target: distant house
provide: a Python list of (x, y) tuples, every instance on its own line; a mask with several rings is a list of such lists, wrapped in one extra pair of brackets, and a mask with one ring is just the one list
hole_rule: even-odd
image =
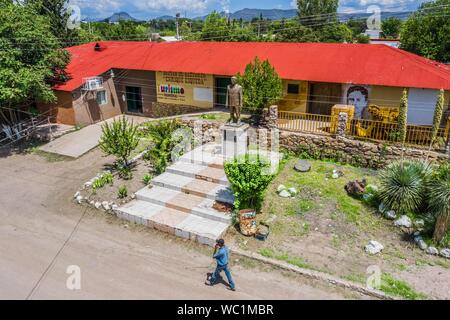
[(90, 43), (68, 48), (72, 58), (67, 70), (72, 79), (53, 87), (59, 101), (53, 105), (40, 105), (41, 110), (53, 109), (58, 122), (69, 124), (88, 124), (123, 113), (127, 113), (153, 117), (195, 111), (209, 110), (225, 105), (225, 96), (230, 77), (245, 70), (245, 66), (257, 56), (261, 59), (268, 59), (283, 80), (283, 99), (278, 103), (281, 110), (330, 115), (332, 106), (336, 104), (354, 104), (358, 118), (363, 108), (369, 104), (385, 106), (399, 106), (403, 88), (409, 88), (409, 103), (408, 122), (416, 124), (431, 124), (438, 90), (445, 89), (445, 104), (448, 109), (450, 93), (450, 67), (386, 45), (356, 44), (297, 43), (181, 42), (131, 42), (107, 41), (98, 43)]
[(382, 44), (390, 46), (395, 48), (399, 48), (400, 46), (400, 40), (398, 39), (370, 39), (369, 43), (372, 44)]

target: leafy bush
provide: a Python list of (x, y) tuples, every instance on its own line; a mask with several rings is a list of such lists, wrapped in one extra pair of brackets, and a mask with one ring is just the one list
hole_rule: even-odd
[(438, 243), (442, 242), (448, 230), (450, 221), (450, 164), (441, 164), (433, 173), (427, 184), (428, 206), (429, 209), (436, 219), (436, 222), (434, 231), (433, 240)]
[(124, 185), (122, 186), (120, 186), (118, 190), (118, 198), (121, 199), (126, 198), (128, 195), (128, 190), (126, 186)]
[(138, 146), (139, 140), (137, 132), (137, 126), (135, 126), (124, 117), (122, 118), (111, 123), (112, 124), (106, 123), (102, 126), (102, 134), (99, 145), (101, 150), (106, 154), (115, 156), (118, 162), (124, 166), (128, 166), (128, 159), (134, 149)]
[(152, 161), (155, 170), (158, 174), (164, 172), (171, 159), (172, 152), (177, 144), (184, 138), (189, 138), (189, 142), (191, 137), (185, 137), (188, 133), (189, 129), (185, 128), (184, 130), (184, 134), (179, 135), (175, 134), (177, 130), (182, 128), (182, 124), (177, 120), (170, 121), (161, 121), (147, 124), (146, 127), (147, 133), (153, 144), (146, 156)]
[(118, 164), (117, 168), (120, 179), (121, 178), (125, 180), (129, 180), (132, 179), (133, 176), (131, 167), (122, 164)]
[(431, 167), (427, 162), (417, 161), (398, 161), (393, 163), (380, 173), (381, 185), (379, 195), (380, 200), (389, 208), (393, 209), (400, 213), (406, 213), (415, 212), (424, 205), (426, 185), (431, 173)]
[(147, 185), (149, 185), (151, 181), (153, 178), (154, 177), (150, 174), (146, 174), (142, 177), (144, 178), (142, 179), (144, 184)]
[(274, 176), (273, 174), (268, 174), (271, 166), (270, 162), (259, 157), (246, 154), (246, 155), (235, 158), (226, 162), (224, 166), (225, 171), (235, 197), (235, 201), (234, 205), (236, 210), (250, 208), (260, 210), (266, 188), (272, 180)]
[(99, 189), (103, 187), (107, 184), (112, 184), (113, 180), (113, 175), (110, 173), (109, 172), (102, 174), (102, 175), (94, 180), (92, 184), (92, 187), (94, 194), (98, 188)]

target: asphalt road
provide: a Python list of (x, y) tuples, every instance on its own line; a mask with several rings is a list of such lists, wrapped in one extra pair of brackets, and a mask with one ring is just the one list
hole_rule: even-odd
[[(210, 288), (204, 285), (206, 274), (213, 269), (214, 265), (208, 248), (142, 227), (130, 226), (116, 218), (93, 210), (87, 210), (72, 202), (73, 195), (79, 186), (96, 174), (109, 159), (104, 157), (95, 149), (76, 160), (51, 162), (45, 157), (35, 154), (0, 155), (0, 299), (234, 299), (336, 299), (361, 297), (331, 286), (305, 279), (299, 276), (285, 273), (242, 260), (233, 262), (232, 268), (237, 288), (236, 292), (229, 291), (223, 283)], [(66, 270), (70, 266), (78, 266), (81, 273), (81, 290), (69, 290), (66, 285), (69, 275)]]

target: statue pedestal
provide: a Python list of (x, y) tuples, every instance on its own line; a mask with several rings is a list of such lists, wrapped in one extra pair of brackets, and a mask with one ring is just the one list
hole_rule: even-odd
[(249, 128), (249, 124), (239, 124), (241, 125), (233, 124), (228, 124), (221, 127), (220, 129), (222, 133), (222, 155), (227, 159), (232, 158), (236, 156), (241, 155), (246, 153), (248, 148), (248, 138), (247, 131)]

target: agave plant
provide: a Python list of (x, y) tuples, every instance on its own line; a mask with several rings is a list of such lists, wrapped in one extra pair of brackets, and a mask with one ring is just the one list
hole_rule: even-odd
[(415, 212), (424, 205), (426, 184), (431, 174), (432, 170), (428, 162), (420, 161), (414, 160), (416, 161), (398, 161), (391, 164), (386, 169), (382, 171), (380, 176), (381, 180), (381, 185), (379, 195), (380, 200), (388, 207), (402, 213)]
[(443, 164), (435, 170), (431, 178), (427, 184), (429, 208), (436, 218), (436, 222), (433, 236), (433, 240), (439, 244), (445, 236), (450, 224), (450, 164)]

